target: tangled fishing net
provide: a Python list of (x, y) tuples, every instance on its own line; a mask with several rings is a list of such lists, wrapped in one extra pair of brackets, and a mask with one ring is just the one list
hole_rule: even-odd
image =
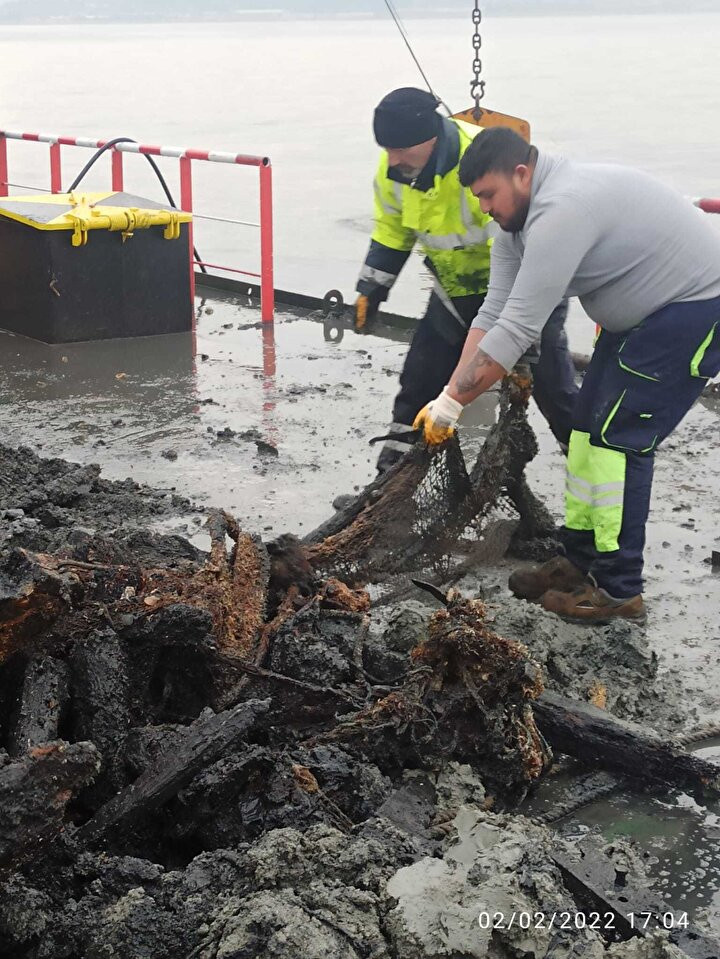
[(311, 565), (323, 576), (335, 575), (349, 583), (386, 582), (397, 574), (427, 570), (445, 574), (472, 555), (477, 562), (479, 549), (486, 543), (494, 521), (500, 516), (514, 520), (514, 534), (525, 542), (550, 536), (555, 528), (551, 517), (529, 489), (524, 477), (525, 467), (537, 453), (537, 441), (526, 416), (532, 381), (527, 369), (519, 369), (505, 380), (501, 389), (498, 419), (491, 429), (470, 471), (456, 435), (440, 447), (430, 448), (420, 441), (392, 468), (360, 493), (356, 500), (306, 537), (305, 543)]

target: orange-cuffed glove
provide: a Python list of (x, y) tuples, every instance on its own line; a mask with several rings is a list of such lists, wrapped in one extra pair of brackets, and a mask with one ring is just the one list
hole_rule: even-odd
[(446, 441), (454, 434), (456, 424), (463, 409), (463, 405), (448, 395), (447, 386), (439, 396), (424, 407), (417, 415), (413, 423), (413, 428), (423, 430), (423, 438), (428, 445), (437, 445)]
[(357, 299), (355, 305), (355, 313), (354, 326), (355, 332), (359, 333), (366, 332), (376, 316), (379, 308), (379, 302), (372, 298), (364, 294), (360, 294)]

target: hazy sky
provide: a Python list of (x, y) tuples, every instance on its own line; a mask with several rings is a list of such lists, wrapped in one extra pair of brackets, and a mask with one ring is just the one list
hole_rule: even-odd
[[(5, 20), (53, 20), (82, 17), (109, 19), (145, 19), (152, 17), (170, 20), (223, 16), (243, 16), (243, 12), (273, 15), (280, 9), (289, 14), (326, 16), (330, 14), (388, 16), (384, 0), (202, 0), (201, 5), (195, 0), (65, 0), (59, 5), (56, 0), (0, 0), (0, 13)], [(517, 13), (563, 13), (677, 12), (677, 5), (664, 0), (483, 0), (482, 11), (493, 16)], [(471, 0), (395, 0), (395, 5), (401, 17), (411, 17), (415, 15), (467, 15), (469, 20), (472, 7)], [(683, 0), (682, 12), (714, 10), (718, 8), (718, 0)]]

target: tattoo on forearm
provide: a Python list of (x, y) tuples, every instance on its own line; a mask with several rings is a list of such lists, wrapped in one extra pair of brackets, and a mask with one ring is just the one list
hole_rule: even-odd
[(470, 393), (480, 385), (484, 375), (494, 368), (495, 364), (489, 355), (485, 353), (482, 349), (478, 348), (475, 354), (466, 364), (460, 372), (457, 379), (456, 388), (460, 394)]

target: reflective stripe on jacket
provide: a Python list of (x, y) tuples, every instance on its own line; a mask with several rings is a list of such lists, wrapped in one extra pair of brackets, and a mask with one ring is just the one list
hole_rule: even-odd
[[(419, 243), (426, 257), (427, 264), (447, 294), (452, 297), (484, 293), (487, 288), (491, 245), (494, 225), (490, 217), (483, 213), (478, 202), (469, 189), (461, 187), (458, 175), (460, 159), (480, 128), (461, 121), (446, 119), (434, 176), (425, 189), (418, 188), (418, 181), (425, 179), (424, 172), (413, 185), (399, 182), (389, 170), (387, 153), (383, 151), (374, 184), (375, 198), (374, 204), (375, 222), (371, 246), (358, 282), (358, 291), (385, 299), (415, 243)], [(447, 150), (453, 150), (453, 156), (447, 157)]]

